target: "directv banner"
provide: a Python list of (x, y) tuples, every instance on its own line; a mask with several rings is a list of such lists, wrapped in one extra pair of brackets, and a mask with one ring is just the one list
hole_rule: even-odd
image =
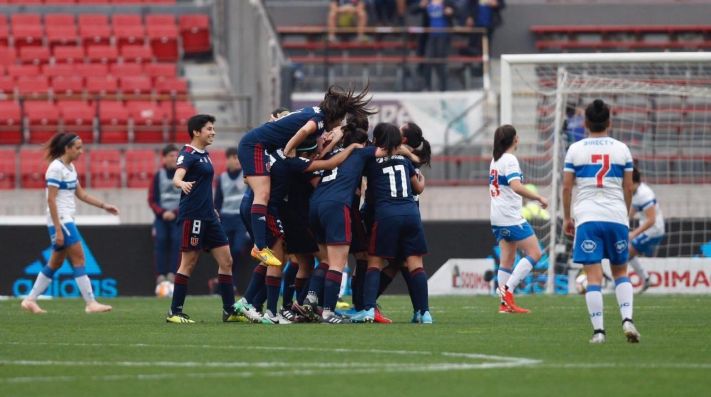
[[(457, 119), (450, 128), (449, 135), (449, 144), (453, 145), (469, 138), (484, 125), (482, 106), (475, 106), (468, 112), (468, 108), (484, 98), (484, 91), (477, 91), (457, 92), (401, 93), (383, 92), (373, 93), (371, 106), (378, 112), (370, 118), (371, 127), (380, 122), (386, 122), (401, 125), (407, 122), (414, 122), (421, 127), (425, 137), (435, 149), (443, 147), (445, 142), (445, 132), (449, 123)], [(323, 98), (323, 94), (315, 93), (294, 93), (292, 97), (293, 109), (299, 109), (304, 107), (317, 106)]]

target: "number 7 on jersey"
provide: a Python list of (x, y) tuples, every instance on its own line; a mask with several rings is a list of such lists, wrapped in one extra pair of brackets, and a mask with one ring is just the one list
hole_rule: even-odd
[(593, 164), (602, 162), (602, 166), (596, 174), (597, 187), (601, 188), (605, 186), (603, 186), (604, 177), (606, 176), (610, 169), (610, 154), (594, 154), (590, 157)]

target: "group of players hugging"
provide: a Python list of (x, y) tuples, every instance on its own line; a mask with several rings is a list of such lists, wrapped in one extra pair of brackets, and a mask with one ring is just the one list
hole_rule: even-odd
[[(368, 133), (369, 100), (366, 89), (360, 93), (331, 86), (319, 105), (290, 112), (275, 112), (271, 120), (247, 133), (240, 142), (237, 153), (248, 189), (241, 203), (240, 215), (254, 243), (251, 255), (261, 262), (255, 268), (245, 295), (235, 303), (232, 280), (232, 261), (227, 240), (212, 201), (213, 167), (205, 148), (213, 142), (215, 117), (197, 114), (187, 122), (191, 141), (181, 149), (173, 183), (182, 190), (179, 213), (183, 233), (180, 266), (177, 272), (171, 307), (166, 319), (170, 323), (194, 323), (183, 310), (189, 278), (201, 251), (209, 249), (218, 263), (218, 287), (223, 303), (223, 322), (247, 321), (269, 324), (287, 324), (295, 322), (319, 322), (328, 324), (391, 322), (378, 311), (376, 300), (399, 271), (403, 274), (411, 296), (414, 323), (433, 323), (428, 304), (427, 280), (422, 257), (428, 251), (416, 197), (424, 190), (425, 180), (418, 167), (429, 164), (431, 150), (419, 127), (412, 122), (397, 126), (383, 122), (375, 126), (370, 141)], [(344, 271), (351, 253), (355, 259), (352, 283), (354, 309), (347, 312), (335, 311)], [(278, 308), (280, 293), (283, 297), (282, 307)], [(282, 271), (289, 260), (288, 271)]]

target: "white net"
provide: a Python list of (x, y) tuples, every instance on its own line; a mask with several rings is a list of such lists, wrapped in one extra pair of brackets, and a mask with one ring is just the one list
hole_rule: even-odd
[[(617, 62), (556, 63), (549, 58), (544, 62), (512, 63), (507, 83), (511, 86), (510, 97), (502, 90), (502, 115), (510, 114), (509, 121), (518, 129), (522, 143), (518, 154), (529, 182), (536, 183), (548, 197), (558, 199), (553, 210), (557, 222), (533, 222), (539, 238), (556, 256), (556, 274), (565, 274), (570, 255), (570, 242), (559, 232), (561, 220), (559, 183), (562, 170), (562, 158), (568, 145), (584, 136), (584, 109), (593, 99), (600, 98), (610, 105), (612, 112), (612, 136), (626, 143), (630, 148), (643, 180), (655, 191), (666, 221), (667, 236), (655, 254), (664, 257), (711, 256), (711, 199), (711, 156), (711, 59), (665, 62), (663, 53), (657, 61)], [(559, 150), (556, 157), (553, 148), (557, 142)], [(503, 112), (508, 105), (511, 113)], [(552, 272), (548, 281), (554, 281)]]

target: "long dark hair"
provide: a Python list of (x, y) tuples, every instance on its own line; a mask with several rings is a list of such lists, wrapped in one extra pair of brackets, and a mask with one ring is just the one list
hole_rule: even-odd
[(585, 111), (585, 115), (586, 127), (592, 132), (603, 132), (609, 127), (610, 119), (610, 110), (608, 105), (601, 99), (596, 99), (588, 105)]
[(332, 85), (329, 88), (319, 106), (324, 115), (325, 128), (330, 129), (342, 121), (347, 114), (360, 118), (366, 118), (370, 115), (375, 114), (375, 110), (368, 108), (371, 98), (367, 97), (368, 93), (368, 85), (361, 92), (357, 93), (352, 89), (346, 90), (338, 86)]
[(419, 166), (426, 165), (430, 166), (431, 158), (431, 147), (429, 142), (423, 137), (423, 133), (420, 127), (416, 123), (408, 122), (402, 126), (402, 136), (407, 140), (406, 144), (413, 148), (413, 153), (420, 158)]
[(380, 123), (375, 126), (373, 133), (375, 146), (385, 149), (389, 155), (392, 155), (394, 151), (402, 142), (402, 137), (398, 127), (389, 123)]
[(504, 153), (513, 145), (517, 133), (515, 129), (512, 125), (507, 124), (499, 127), (495, 130), (494, 139), (493, 155), (494, 161), (499, 160)]
[(367, 132), (369, 124), (367, 116), (363, 116), (349, 115), (346, 120), (346, 124), (342, 127), (343, 135), (343, 147), (347, 146), (353, 143), (366, 143), (368, 136)]
[(44, 146), (44, 150), (46, 151), (45, 157), (49, 162), (60, 157), (65, 153), (67, 147), (73, 144), (79, 138), (77, 134), (71, 133), (66, 132), (64, 133), (59, 133), (53, 136)]

